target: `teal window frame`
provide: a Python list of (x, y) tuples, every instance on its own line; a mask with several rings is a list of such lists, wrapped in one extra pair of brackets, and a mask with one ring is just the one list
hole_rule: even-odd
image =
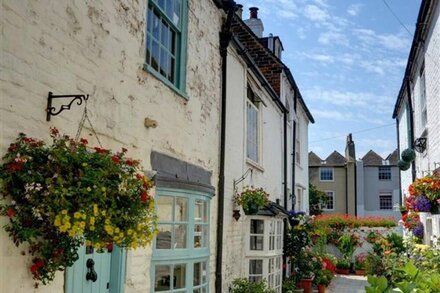
[[(187, 200), (187, 244), (186, 248), (156, 249), (156, 237), (153, 241), (153, 249), (150, 274), (151, 280), (151, 292), (194, 292), (205, 285), (208, 291), (200, 291), (203, 292), (209, 292), (209, 261), (210, 251), (209, 247), (210, 243), (209, 239), (210, 223), (210, 203), (212, 195), (205, 193), (187, 190), (164, 188), (156, 188), (156, 198), (163, 196), (178, 198), (186, 198)], [(177, 265), (180, 264), (186, 264), (185, 288), (165, 291), (155, 291), (155, 278), (156, 266), (161, 265)], [(194, 247), (194, 228), (199, 222), (195, 220), (195, 203), (199, 200), (207, 202), (206, 211), (207, 222), (208, 230), (206, 242), (207, 247)], [(193, 284), (194, 268), (194, 264), (199, 262), (206, 262), (206, 282), (202, 285), (197, 286)], [(169, 221), (161, 221), (159, 217), (159, 223), (166, 224), (173, 223)]]
[[(159, 5), (152, 0), (148, 0), (147, 7), (145, 14), (146, 23), (145, 32), (145, 59), (143, 68), (165, 84), (178, 94), (187, 100), (189, 98), (186, 92), (186, 76), (187, 54), (188, 15), (188, 0), (181, 0), (181, 6), (180, 27), (176, 26), (169, 18)], [(148, 63), (146, 59), (147, 57), (147, 48), (152, 40), (153, 37), (149, 34), (148, 29), (149, 22), (148, 13), (150, 7), (169, 25), (176, 34), (175, 51), (176, 49), (175, 74), (175, 80), (173, 83), (165, 77)], [(163, 46), (159, 41), (159, 47)]]

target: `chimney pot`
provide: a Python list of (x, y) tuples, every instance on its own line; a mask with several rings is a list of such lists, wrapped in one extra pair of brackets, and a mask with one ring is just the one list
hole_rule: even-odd
[(249, 8), (250, 12), (250, 16), (251, 20), (253, 18), (258, 19), (258, 12), (259, 8), (257, 7), (251, 7)]
[(236, 14), (238, 15), (240, 19), (242, 19), (243, 7), (243, 5), (239, 4), (237, 4)]

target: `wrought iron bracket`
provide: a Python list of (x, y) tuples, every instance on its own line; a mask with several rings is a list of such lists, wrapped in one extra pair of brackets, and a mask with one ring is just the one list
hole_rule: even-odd
[(417, 152), (422, 153), (424, 152), (426, 148), (427, 138), (425, 137), (419, 137), (421, 138), (417, 138), (414, 142), (414, 148)]
[[(82, 105), (83, 101), (87, 101), (89, 97), (89, 95), (80, 94), (72, 95), (55, 95), (54, 96), (52, 92), (49, 92), (48, 95), (47, 105), (46, 112), (47, 112), (46, 121), (50, 121), (51, 117), (52, 116), (56, 116), (65, 110), (70, 110), (71, 106), (76, 101), (77, 105)], [(58, 110), (54, 107), (52, 105), (52, 101), (53, 99), (57, 99), (60, 98), (64, 98), (71, 99), (69, 103), (61, 106)]]

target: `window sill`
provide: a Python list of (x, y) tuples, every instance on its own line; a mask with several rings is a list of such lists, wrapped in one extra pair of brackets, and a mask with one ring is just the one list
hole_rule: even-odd
[(262, 172), (264, 172), (265, 171), (263, 167), (258, 163), (248, 158), (246, 158), (246, 163), (251, 166)]
[(162, 82), (166, 85), (178, 95), (185, 99), (185, 100), (189, 100), (189, 97), (185, 91), (180, 89), (173, 84), (159, 73), (152, 68), (151, 67), (151, 66), (146, 63), (144, 63), (143, 69), (147, 72), (154, 76), (154, 77)]
[(323, 182), (334, 182), (334, 180), (321, 180), (321, 179), (318, 181)]

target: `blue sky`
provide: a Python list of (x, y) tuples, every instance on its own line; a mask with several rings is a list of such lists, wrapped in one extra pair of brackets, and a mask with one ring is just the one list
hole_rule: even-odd
[[(397, 146), (395, 121), (391, 117), (404, 72), (412, 40), (412, 36), (399, 23), (381, 0), (243, 0), (240, 4), (244, 4), (243, 19), (247, 19), (249, 15), (248, 8), (254, 6), (260, 7), (259, 17), (264, 23), (264, 37), (270, 33), (281, 38), (285, 50), (282, 59), (291, 70), (303, 96), (316, 121), (309, 128), (309, 150), (313, 151), (324, 159), (334, 150), (344, 153), (346, 135), (352, 131), (356, 147), (356, 157), (361, 157), (371, 149), (384, 156), (392, 152)], [(398, 16), (406, 27), (413, 33), (421, 0), (386, 0), (388, 4)]]

